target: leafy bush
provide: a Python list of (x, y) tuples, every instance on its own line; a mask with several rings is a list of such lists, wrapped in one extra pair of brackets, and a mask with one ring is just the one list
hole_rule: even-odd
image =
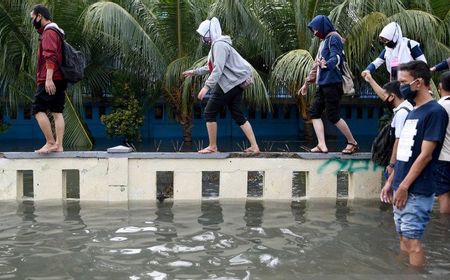
[(108, 135), (113, 136), (121, 136), (125, 137), (127, 141), (140, 141), (141, 136), (140, 133), (140, 129), (143, 124), (144, 120), (141, 103), (134, 93), (139, 92), (138, 86), (129, 80), (127, 81), (126, 77), (119, 77), (113, 85), (113, 108), (112, 113), (101, 117), (101, 121), (106, 127)]

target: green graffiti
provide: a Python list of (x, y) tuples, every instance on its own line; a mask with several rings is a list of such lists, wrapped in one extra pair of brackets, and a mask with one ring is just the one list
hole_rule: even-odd
[(381, 168), (382, 170), (382, 167), (378, 165), (367, 159), (363, 160), (357, 159), (345, 159), (334, 158), (330, 159), (321, 164), (317, 171), (318, 175), (324, 173), (326, 169), (331, 169), (334, 174), (336, 174), (341, 171), (345, 171), (351, 173), (362, 172), (371, 170), (374, 171)]

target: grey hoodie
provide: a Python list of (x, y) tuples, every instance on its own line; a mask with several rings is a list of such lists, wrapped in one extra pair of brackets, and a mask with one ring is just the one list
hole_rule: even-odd
[[(213, 64), (213, 71), (209, 76), (205, 84), (208, 88), (215, 91), (217, 84), (218, 84), (225, 94), (226, 93), (235, 87), (243, 83), (252, 76), (252, 72), (250, 64), (232, 47), (232, 39), (228, 36), (222, 36), (213, 42), (207, 59)], [(199, 68), (193, 70), (195, 75), (203, 75), (209, 73), (209, 68), (207, 64), (206, 66)]]

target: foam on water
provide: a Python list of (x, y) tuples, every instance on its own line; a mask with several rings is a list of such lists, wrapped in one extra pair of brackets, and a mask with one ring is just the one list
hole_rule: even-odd
[(377, 279), (450, 279), (450, 266), (448, 260), (450, 249), (450, 217), (433, 213), (423, 240), (428, 263), (426, 268), (420, 271), (410, 269), (405, 258), (400, 254), (391, 209), (375, 201), (319, 201), (273, 202), (252, 200), (223, 203), (216, 201), (177, 205), (171, 202), (157, 203), (132, 203), (128, 205), (100, 204), (69, 202), (60, 205), (31, 202), (5, 202), (0, 205), (0, 279), (248, 279), (372, 279), (365, 276), (377, 275)]

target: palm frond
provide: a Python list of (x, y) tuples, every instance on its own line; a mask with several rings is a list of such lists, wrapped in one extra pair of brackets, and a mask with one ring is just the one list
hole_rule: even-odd
[(271, 111), (272, 108), (269, 94), (265, 84), (259, 72), (252, 66), (252, 72), (254, 84), (245, 89), (243, 94), (243, 98), (246, 102), (246, 103), (255, 108), (258, 108), (264, 111)]
[(92, 137), (88, 129), (85, 124), (80, 117), (79, 113), (78, 113), (68, 95), (66, 95), (65, 102), (65, 108), (63, 114), (65, 121), (66, 127), (65, 125), (64, 146), (66, 147), (82, 149), (83, 148), (90, 150), (93, 146)]
[(84, 26), (84, 32), (93, 35), (97, 35), (107, 42), (120, 47), (122, 55), (127, 59), (146, 66), (151, 73), (157, 73), (161, 74), (165, 68), (166, 64), (166, 55), (158, 48), (153, 39), (133, 16), (122, 7), (115, 3), (107, 1), (102, 1), (89, 6), (83, 14)]
[(233, 36), (241, 36), (246, 38), (246, 47), (251, 46), (256, 44), (259, 50), (256, 54), (262, 57), (265, 62), (271, 64), (280, 52), (278, 44), (270, 30), (255, 15), (252, 10), (241, 1), (229, 0), (225, 0), (223, 1), (217, 1), (211, 10), (210, 15), (218, 17), (225, 30), (229, 31)]
[(310, 53), (305, 50), (300, 49), (291, 51), (283, 55), (275, 62), (271, 73), (271, 77), (270, 84), (271, 92), (276, 93), (276, 88), (281, 87), (286, 88), (291, 95), (294, 95), (304, 82), (312, 66), (314, 60)]

